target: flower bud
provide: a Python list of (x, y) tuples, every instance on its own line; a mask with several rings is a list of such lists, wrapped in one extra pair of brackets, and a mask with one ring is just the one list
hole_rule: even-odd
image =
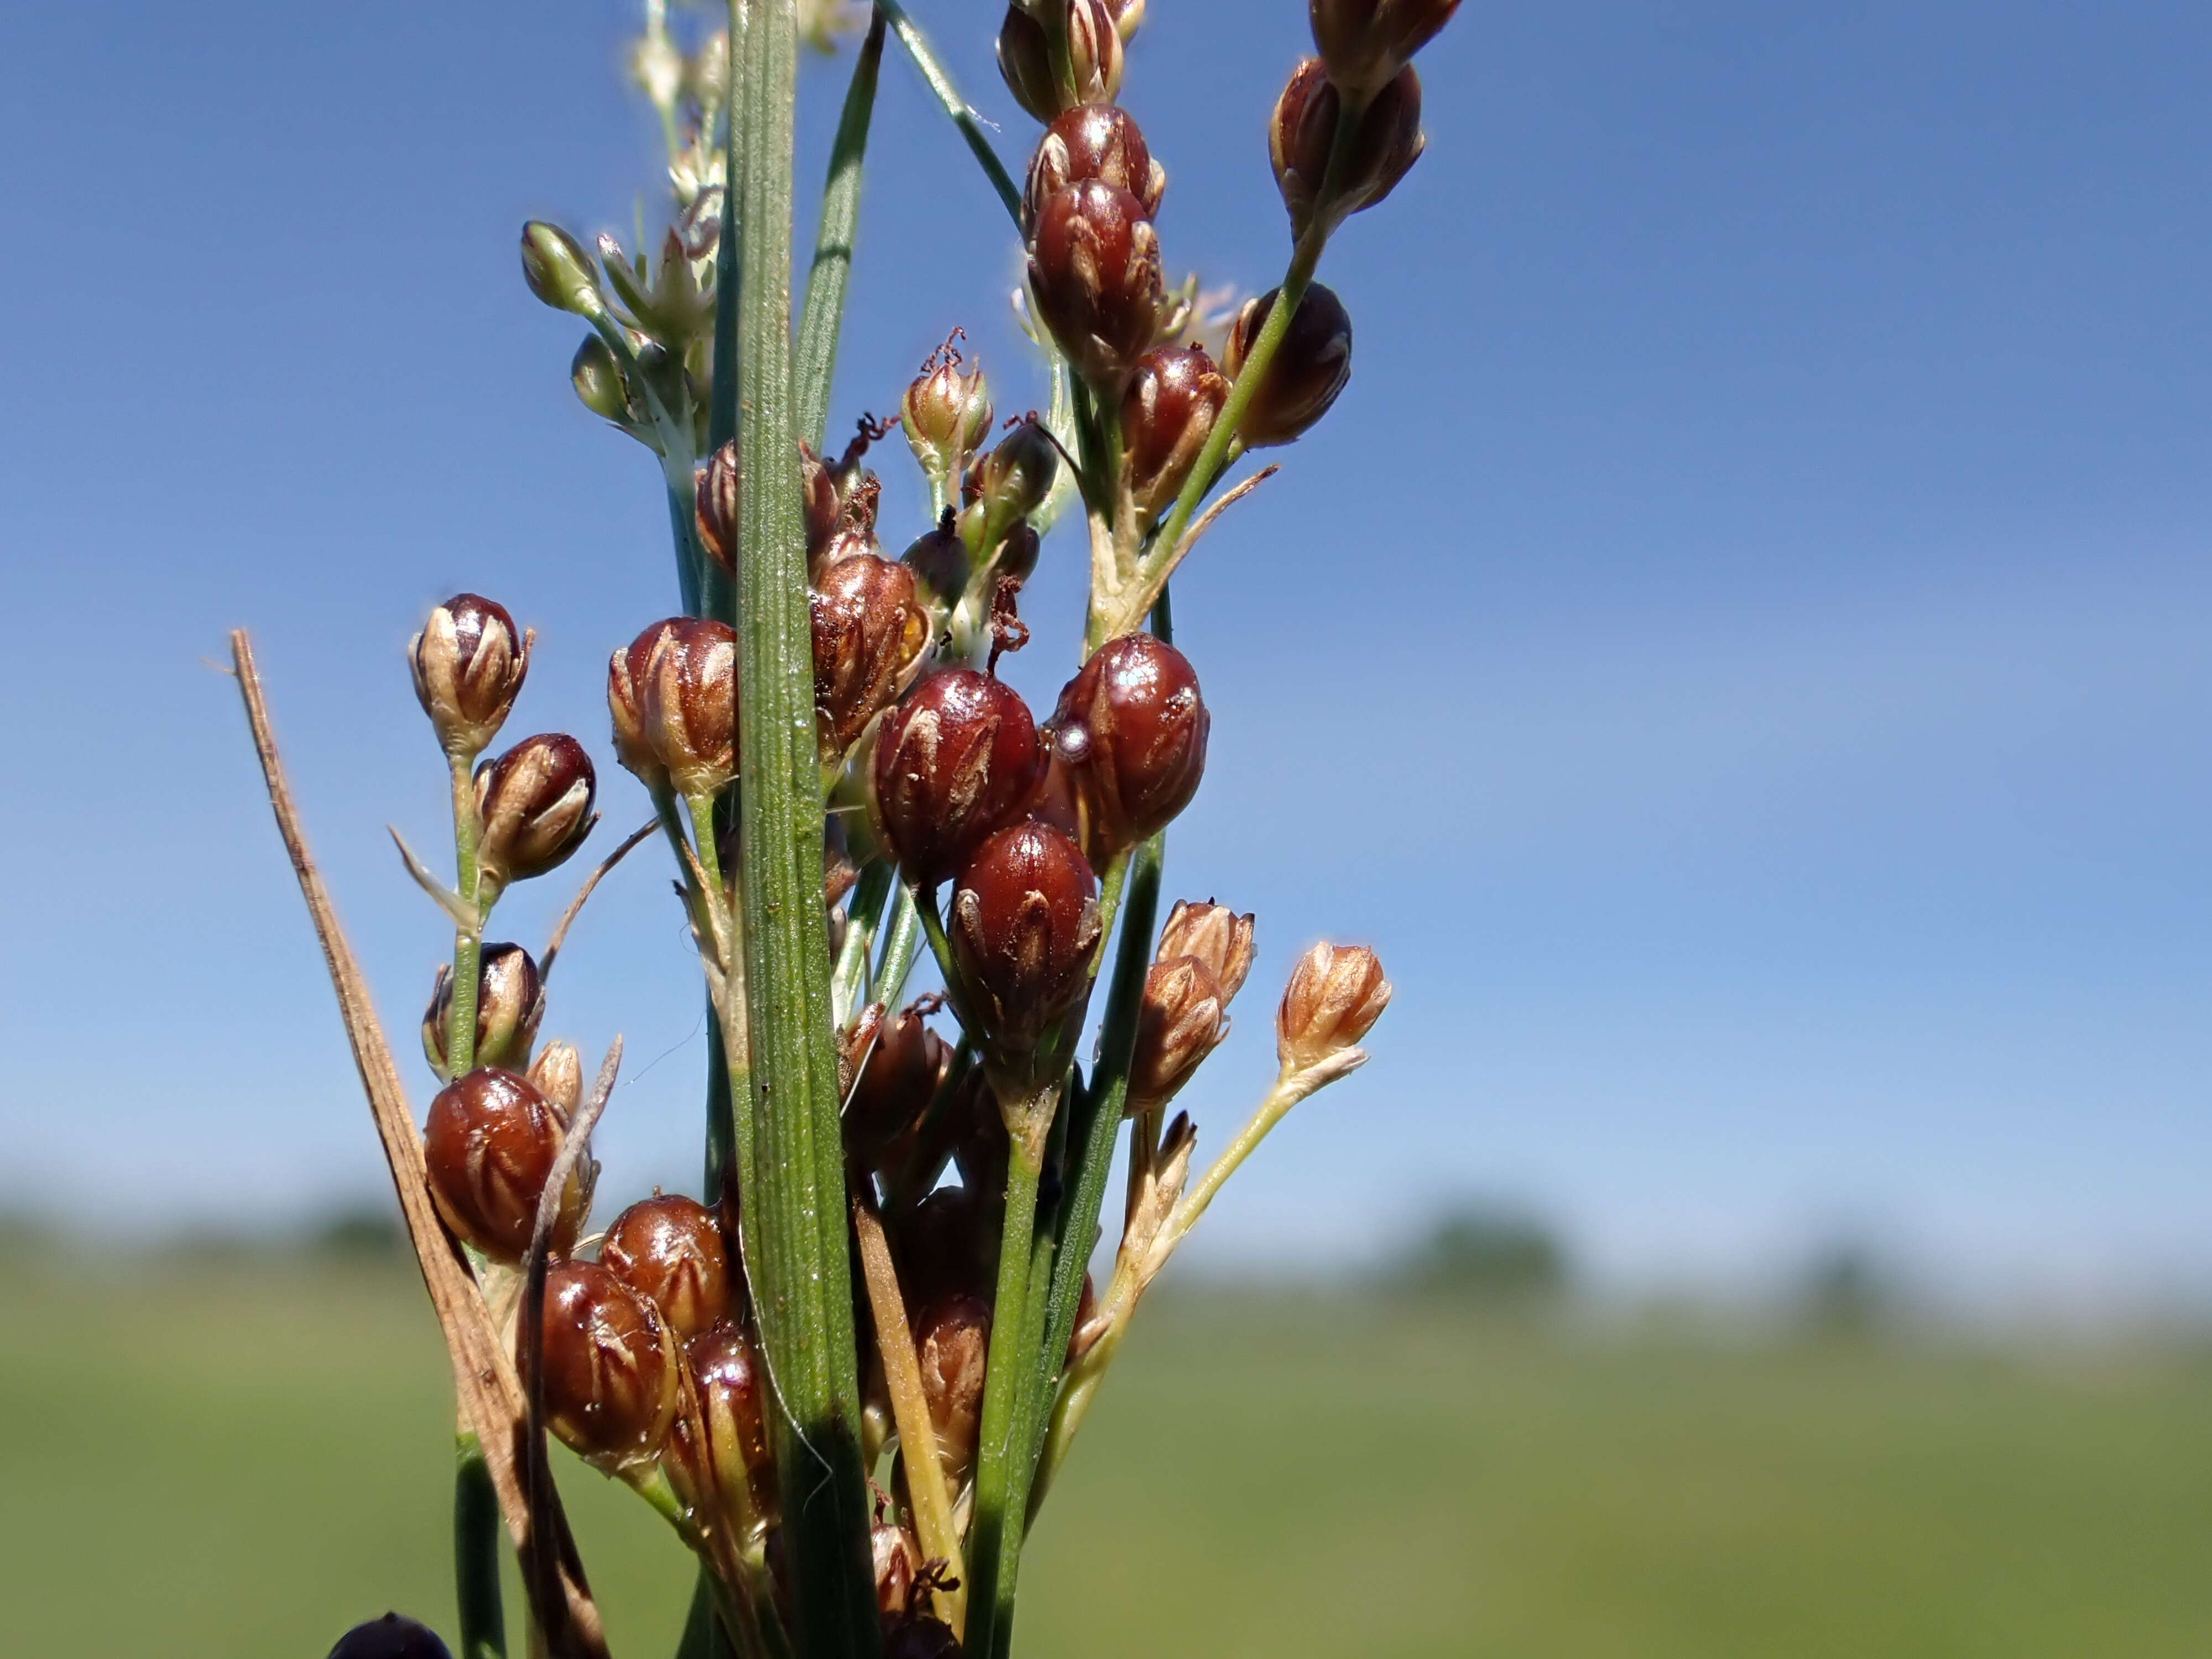
[(1047, 198), (1038, 214), (1027, 267), (1038, 314), (1075, 368), (1094, 381), (1119, 390), (1119, 380), (1153, 343), (1168, 307), (1158, 237), (1139, 198), (1099, 179), (1067, 186)]
[(1441, 29), (1457, 9), (1459, 0), (1310, 0), (1310, 18), (1316, 47), (1328, 67), (1328, 76), (1347, 94), (1359, 100), (1382, 90)]
[(1034, 526), (1024, 521), (1016, 524), (1000, 544), (992, 566), (996, 580), (1012, 580), (1018, 586), (1026, 583), (1037, 567), (1041, 553), (1041, 538)]
[(630, 394), (627, 376), (603, 338), (594, 332), (586, 334), (571, 361), (571, 386), (586, 410), (626, 429), (631, 428)]
[(849, 1153), (866, 1169), (884, 1167), (887, 1154), (916, 1123), (930, 1103), (951, 1065), (951, 1049), (927, 1024), (919, 1010), (911, 1006), (879, 1024), (872, 1046), (847, 1094), (843, 1116), (845, 1142)]
[(1248, 976), (1253, 957), (1254, 915), (1237, 915), (1226, 907), (1210, 902), (1200, 903), (1178, 900), (1163, 927), (1156, 952), (1156, 961), (1166, 962), (1178, 957), (1193, 957), (1206, 965), (1220, 988), (1224, 1002), (1235, 996)]
[(1194, 957), (1180, 957), (1155, 963), (1149, 970), (1140, 1005), (1127, 1099), (1128, 1112), (1157, 1111), (1166, 1105), (1194, 1074), (1199, 1065), (1227, 1036), (1231, 1024), (1224, 1011), (1229, 999), (1209, 969)]
[(902, 423), (910, 447), (927, 476), (943, 487), (957, 482), (992, 430), (993, 413), (987, 382), (981, 368), (963, 374), (962, 357), (950, 341), (924, 365), (921, 374), (908, 386), (902, 403)]
[(910, 544), (901, 559), (915, 574), (919, 595), (928, 606), (935, 623), (940, 627), (963, 596), (972, 568), (969, 552), (949, 512), (938, 526)]
[(434, 610), (410, 645), (410, 668), (417, 696), (449, 755), (471, 760), (487, 746), (504, 723), (526, 678), (533, 636), (518, 632), (509, 613), (495, 601), (463, 592)]
[(687, 799), (714, 795), (732, 781), (737, 771), (737, 637), (728, 624), (706, 618), (674, 617), (653, 625), (610, 663), (608, 698), (617, 751), (622, 763), (653, 787), (661, 780)]
[(574, 1044), (560, 1040), (547, 1045), (528, 1068), (526, 1077), (563, 1121), (571, 1120), (580, 1106), (584, 1091), (580, 1055)]
[[(706, 1452), (714, 1480), (727, 1503), (741, 1507), (753, 1517), (768, 1520), (775, 1515), (775, 1482), (766, 1412), (764, 1370), (756, 1345), (739, 1324), (726, 1318), (690, 1340), (684, 1354), (693, 1376), (708, 1443)], [(686, 1431), (683, 1449), (690, 1452)]]
[(1039, 422), (1027, 418), (1014, 427), (981, 462), (977, 481), (989, 526), (1008, 526), (1038, 511), (1049, 497), (1060, 461), (1057, 448)]
[(1153, 348), (1139, 358), (1121, 402), (1124, 477), (1139, 510), (1148, 521), (1163, 515), (1182, 490), (1229, 396), (1230, 386), (1202, 347), (1165, 345)]
[(931, 635), (929, 614), (918, 601), (915, 571), (908, 566), (862, 553), (828, 565), (810, 596), (817, 721), (824, 759), (839, 757), (853, 746), (876, 715), (892, 702), (921, 661)]
[(592, 259), (578, 240), (562, 228), (544, 222), (532, 221), (525, 224), (521, 238), (521, 256), (526, 281), (534, 296), (553, 308), (590, 318), (598, 316), (606, 308)]
[(1277, 104), (1270, 126), (1270, 149), (1275, 176), (1291, 219), (1294, 237), (1303, 237), (1319, 212), (1326, 234), (1346, 216), (1382, 200), (1419, 157), (1425, 143), (1420, 127), (1421, 89), (1418, 74), (1409, 66), (1385, 85), (1359, 114), (1353, 139), (1325, 201), (1322, 196), (1342, 97), (1316, 58), (1295, 70)]
[[(565, 1121), (526, 1078), (501, 1068), (473, 1070), (440, 1091), (432, 1103), (423, 1135), (428, 1184), (437, 1207), (453, 1232), (492, 1261), (519, 1266), (531, 1241), (538, 1203), (565, 1135)], [(557, 1255), (572, 1249), (588, 1211), (593, 1168), (588, 1158), (580, 1160), (563, 1189), (551, 1247)]]
[(450, 1650), (431, 1628), (392, 1612), (380, 1619), (360, 1624), (346, 1633), (331, 1652), (328, 1659), (451, 1659)]
[(1099, 648), (1064, 689), (1048, 730), (1053, 759), (1065, 771), (1085, 848), (1100, 866), (1165, 827), (1194, 797), (1203, 774), (1211, 722), (1194, 671), (1180, 652), (1150, 634), (1121, 635)]
[[(802, 501), (811, 564), (823, 556), (844, 520), (845, 494), (837, 474), (804, 441), (800, 442)], [(733, 550), (736, 544), (733, 529), (728, 538), (728, 546)], [(868, 528), (872, 536), (873, 516), (872, 507), (868, 514)], [(726, 521), (734, 527), (735, 517), (733, 509)], [(733, 555), (724, 562), (733, 567)]]
[(737, 442), (732, 439), (714, 452), (695, 474), (695, 526), (700, 546), (725, 572), (734, 572), (737, 549), (738, 545), (741, 474)]
[[(998, 40), (997, 53), (1002, 76), (1018, 104), (1035, 118), (1048, 124), (1071, 106), (1054, 62), (1049, 33), (1043, 23), (1018, 5), (1009, 5)], [(1111, 103), (1119, 93), (1123, 74), (1123, 37), (1105, 0), (1042, 0), (1042, 3), (1066, 10), (1065, 27), (1073, 71), (1074, 104)]]
[(962, 982), (963, 1006), (982, 1026), (975, 1034), (999, 1075), (1034, 1083), (1027, 1072), (1036, 1050), (1085, 993), (1100, 928), (1096, 876), (1079, 847), (1060, 830), (1033, 820), (1000, 830), (984, 842), (964, 866), (956, 884), (949, 929), (954, 967)]
[(923, 1563), (921, 1551), (912, 1532), (893, 1521), (878, 1519), (871, 1528), (871, 1549), (879, 1616), (887, 1630), (905, 1613)]
[[(1322, 283), (1310, 284), (1242, 419), (1238, 434), (1249, 447), (1288, 444), (1310, 429), (1328, 411), (1351, 376), (1352, 335), (1351, 320), (1336, 295)], [(1279, 289), (1247, 301), (1232, 326), (1223, 363), (1232, 380), (1241, 373), (1249, 350), (1261, 330)]]
[(948, 1483), (956, 1490), (971, 1470), (976, 1448), (992, 1319), (989, 1306), (976, 1296), (960, 1294), (944, 1297), (927, 1307), (914, 1326), (922, 1387), (936, 1434), (939, 1460)]
[(870, 807), (879, 839), (890, 851), (909, 883), (929, 889), (955, 872), (984, 839), (1021, 811), (1038, 783), (1044, 754), (1030, 713), (1017, 691), (986, 674), (962, 667), (931, 674), (886, 716), (876, 740)]
[(1098, 179), (1127, 191), (1139, 201), (1146, 217), (1156, 216), (1166, 182), (1165, 170), (1152, 158), (1141, 131), (1126, 111), (1111, 103), (1092, 103), (1069, 109), (1054, 119), (1032, 158), (1024, 193), (1024, 228), (1033, 233), (1046, 202), (1060, 190), (1085, 180)]
[(599, 1263), (563, 1262), (549, 1270), (544, 1308), (544, 1383), (548, 1426), (577, 1454), (611, 1473), (653, 1457), (667, 1437), (680, 1398), (679, 1355), (668, 1328), (655, 1309)]
[(924, 1615), (904, 1620), (885, 1633), (882, 1650), (883, 1659), (961, 1659), (964, 1650), (949, 1626), (933, 1617)]
[(1366, 947), (1334, 945), (1317, 943), (1297, 963), (1284, 994), (1278, 1018), (1279, 1058), (1285, 1070), (1302, 1070), (1361, 1042), (1389, 1001), (1392, 989), (1374, 952)]
[[(526, 1065), (544, 1010), (544, 992), (538, 966), (526, 949), (512, 943), (485, 944), (481, 950), (474, 1056), (477, 1066), (510, 1067)], [(448, 1037), (452, 1019), (453, 982), (450, 964), (438, 969), (433, 994), (421, 1028), (424, 1050), (432, 1069), (442, 1078), (449, 1073)]]
[(541, 734), (526, 739), (496, 761), (479, 767), (474, 781), (480, 827), (477, 848), (481, 890), (494, 896), (512, 881), (540, 876), (562, 864), (582, 844), (594, 823), (595, 775), (588, 756), (576, 739), (563, 734)]
[(600, 1247), (599, 1261), (634, 1291), (653, 1304), (680, 1344), (696, 1336), (722, 1319), (728, 1310), (731, 1287), (729, 1263), (722, 1234), (714, 1212), (688, 1196), (657, 1194), (623, 1211), (609, 1230)]

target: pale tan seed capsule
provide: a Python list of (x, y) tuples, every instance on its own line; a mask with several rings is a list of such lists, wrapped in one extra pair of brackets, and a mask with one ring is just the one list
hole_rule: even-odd
[(1234, 998), (1248, 976), (1253, 958), (1255, 917), (1250, 912), (1241, 916), (1218, 903), (1177, 901), (1162, 929), (1155, 961), (1164, 962), (1182, 955), (1195, 957), (1207, 967), (1220, 987), (1224, 1002)]
[(1227, 1036), (1231, 1024), (1224, 1011), (1227, 999), (1210, 969), (1196, 957), (1185, 956), (1156, 963), (1149, 970), (1140, 1006), (1127, 1101), (1129, 1112), (1160, 1110), (1180, 1091), (1206, 1057)]
[(1374, 951), (1364, 946), (1340, 946), (1317, 943), (1296, 966), (1284, 995), (1278, 1018), (1279, 1057), (1285, 1069), (1303, 1070), (1360, 1042), (1389, 1003), (1393, 990)]

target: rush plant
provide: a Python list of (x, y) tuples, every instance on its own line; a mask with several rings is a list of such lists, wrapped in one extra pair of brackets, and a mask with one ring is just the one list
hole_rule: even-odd
[[(1211, 725), (1197, 671), (1171, 641), (1170, 579), (1224, 509), (1276, 470), (1231, 479), (1249, 451), (1291, 443), (1328, 413), (1352, 368), (1349, 313), (1314, 273), (1346, 219), (1385, 198), (1420, 154), (1420, 82), (1410, 63), (1457, 0), (1310, 0), (1313, 43), (1266, 125), (1292, 244), (1279, 284), (1221, 319), (1163, 276), (1164, 171), (1117, 97), (1146, 0), (1016, 0), (997, 37), (1006, 86), (1042, 128), (1018, 185), (905, 9), (741, 0), (690, 31), (652, 0), (632, 67), (664, 125), (672, 199), (653, 249), (531, 223), (520, 247), (531, 292), (585, 325), (570, 373), (579, 398), (656, 457), (671, 513), (678, 611), (606, 647), (612, 757), (641, 785), (650, 817), (593, 871), (544, 951), (489, 939), (501, 895), (566, 865), (592, 836), (603, 782), (582, 743), (544, 733), (492, 753), (529, 676), (534, 640), (499, 602), (465, 592), (434, 611), (410, 648), (414, 687), (444, 754), (453, 826), (451, 882), (400, 850), (453, 930), (422, 1029), (438, 1090), (420, 1127), (300, 829), (246, 635), (235, 659), (276, 813), (319, 933), (417, 1257), (453, 1360), (460, 1430), (453, 1520), (462, 1653), (506, 1655), (500, 1534), (520, 1555), (529, 1650), (570, 1659), (610, 1650), (548, 1466), (548, 1433), (663, 1515), (700, 1568), (684, 1655), (817, 1659), (1009, 1653), (1023, 1547), (1149, 1286), (1227, 1178), (1295, 1103), (1354, 1069), (1391, 990), (1370, 951), (1320, 944), (1299, 963), (1277, 1011), (1279, 1074), (1248, 1123), (1194, 1179), (1197, 1130), (1175, 1098), (1218, 1042), (1252, 962), (1254, 918), (1208, 901), (1158, 915), (1167, 828), (1202, 786)], [(829, 402), (881, 58), (895, 37), (964, 137), (1028, 258), (1022, 307), (1046, 408), (1003, 422), (956, 329), (883, 421), (829, 446)], [(711, 1029), (700, 1195), (655, 1195), (593, 1231), (591, 1133), (618, 1075), (619, 1041), (591, 1082), (573, 1045), (538, 1041), (566, 926), (612, 863), (653, 835), (665, 841), (702, 967)], [(1075, 672), (1043, 719), (995, 674), (1002, 653), (1033, 644), (1018, 599), (1049, 531), (1072, 520), (1089, 552), (1087, 613), (1064, 636)], [(859, 35), (799, 308), (792, 306), (794, 112), (799, 49)], [(897, 428), (922, 471), (932, 515), (897, 557), (880, 540), (872, 449)], [(425, 1626), (388, 1615), (339, 1642), (347, 1656), (446, 1653)], [(1116, 1147), (1127, 1144), (1117, 1252), (1103, 1294), (1088, 1273)], [(909, 1001), (906, 982), (926, 948), (944, 989)]]

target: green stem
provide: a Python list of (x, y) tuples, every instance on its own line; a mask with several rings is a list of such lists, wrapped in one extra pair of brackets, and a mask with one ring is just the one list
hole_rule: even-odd
[(740, 502), (738, 587), (742, 901), (750, 1043), (752, 1152), (739, 1163), (762, 1249), (748, 1266), (779, 1412), (775, 1431), (799, 1648), (811, 1659), (865, 1659), (880, 1648), (860, 1437), (861, 1414), (822, 880), (824, 806), (814, 720), (813, 674), (790, 339), (793, 178), (798, 42), (795, 0), (752, 0), (734, 68), (732, 185), (742, 231), (738, 306)]
[[(479, 915), (475, 927), (456, 928), (447, 1046), (447, 1079), (462, 1077), (474, 1068), (484, 918)], [(480, 869), (477, 854), (479, 828), (470, 759), (457, 754), (451, 757), (452, 807), (457, 872), (456, 892), (466, 905), (477, 905), (480, 892)]]
[(1003, 1613), (999, 1581), (1010, 1540), (1009, 1512), (1015, 1492), (1017, 1396), (1023, 1379), (1034, 1367), (1026, 1343), (1031, 1250), (1046, 1134), (1059, 1090), (1056, 1084), (1007, 1114), (1010, 1135), (1007, 1186), (979, 1437), (974, 1512), (969, 1543), (969, 1622), (966, 1647), (978, 1659), (990, 1659), (997, 1647), (997, 1627)]
[(961, 96), (927, 38), (896, 0), (876, 0), (876, 9), (887, 19), (936, 99), (959, 131), (1018, 228), (1023, 216), (1021, 192), (997, 156), (972, 106)]
[(863, 170), (884, 47), (886, 18), (877, 11), (858, 55), (835, 137), (796, 349), (796, 424), (800, 436), (819, 452), (824, 441), (830, 398), (859, 220)]
[(497, 1498), (480, 1440), (472, 1431), (458, 1434), (453, 1524), (461, 1659), (506, 1659), (506, 1636), (500, 1573), (500, 1513)]

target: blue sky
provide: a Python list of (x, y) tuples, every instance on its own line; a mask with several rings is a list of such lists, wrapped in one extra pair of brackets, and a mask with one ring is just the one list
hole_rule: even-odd
[[(1356, 318), (1355, 377), (1336, 413), (1211, 540), (1178, 587), (1178, 626), (1217, 715), (1209, 781), (1173, 839), (1170, 890), (1259, 910), (1262, 957), (1232, 1038), (1188, 1097), (1217, 1146), (1270, 1069), (1271, 985), (1315, 936), (1372, 939), (1400, 988), (1365, 1073), (1302, 1109), (1213, 1210), (1203, 1242), (1221, 1263), (1370, 1250), (1456, 1192), (1514, 1194), (1561, 1218), (1598, 1272), (1632, 1284), (1772, 1273), (1835, 1230), (1875, 1231), (1984, 1290), (2077, 1297), (2212, 1277), (2212, 568), (2209, 19), (2200, 7), (1940, 3), (1826, 9), (1727, 3), (1469, 7), (1425, 59), (1429, 152), (1393, 200), (1349, 225), (1323, 268)], [(622, 231), (655, 178), (650, 119), (617, 82), (623, 5), (13, 8), (0, 33), (0, 207), (14, 238), (0, 422), (0, 581), (15, 671), (0, 683), (0, 851), (14, 871), (0, 962), (0, 1194), (149, 1226), (305, 1211), (381, 1180), (331, 1006), (217, 659), (229, 625), (254, 628), (313, 840), (396, 1029), (410, 1031), (443, 941), (389, 850), (385, 823), (437, 847), (441, 773), (398, 655), (422, 608), (461, 586), (501, 596), (542, 638), (516, 730), (574, 729), (603, 755), (605, 653), (674, 603), (657, 481), (646, 454), (582, 412), (563, 384), (574, 331), (521, 289), (514, 238), (526, 216)], [(1005, 310), (1017, 263), (1008, 226), (902, 60), (888, 62), (836, 421), (890, 406), (915, 363), (957, 322), (979, 343), (1006, 410), (1042, 400)], [(1262, 122), (1304, 33), (1296, 0), (1155, 0), (1124, 93), (1171, 174), (1160, 226), (1170, 267), (1264, 289), (1286, 252)], [(617, 1190), (686, 1180), (696, 1162), (697, 999), (663, 869), (642, 856), (607, 884), (556, 978), (549, 1032), (629, 1042), (633, 1071), (600, 1141)], [(989, 70), (990, 8), (917, 0), (1015, 166), (1034, 133)], [(1055, 540), (1033, 593), (1039, 637), (1013, 678), (1042, 701), (1073, 665), (1078, 549)], [(842, 68), (811, 68), (802, 178), (815, 178)], [(518, 890), (494, 930), (538, 945), (567, 887)], [(909, 467), (887, 454), (893, 535), (919, 527)], [(644, 816), (642, 795), (607, 763), (609, 831)]]

